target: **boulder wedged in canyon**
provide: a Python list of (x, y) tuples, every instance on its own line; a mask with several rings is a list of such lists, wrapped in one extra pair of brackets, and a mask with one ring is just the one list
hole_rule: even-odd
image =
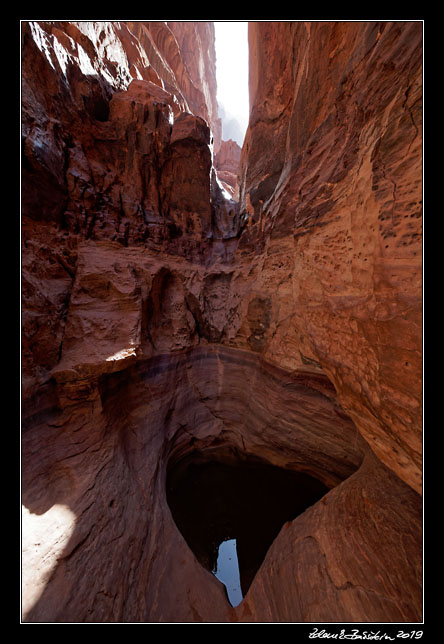
[[(236, 173), (239, 148), (220, 140), (215, 91), (214, 29), (212, 23), (108, 22), (23, 22), (22, 383), (23, 620), (27, 622), (413, 622), (422, 620), (421, 443), (421, 218), (421, 23), (250, 23), (250, 123)], [(282, 525), (256, 572), (247, 571), (248, 589), (239, 607), (229, 605), (224, 587), (194, 553), (175, 522), (167, 496), (167, 476), (190, 460), (230, 467), (258, 463), (315, 478), (326, 494)]]

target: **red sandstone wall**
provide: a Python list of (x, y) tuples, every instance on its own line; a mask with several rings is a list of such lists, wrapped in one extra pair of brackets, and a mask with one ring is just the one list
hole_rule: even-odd
[[(168, 252), (195, 253), (210, 242), (213, 221), (217, 225), (210, 201), (211, 192), (215, 209), (225, 211), (224, 200), (218, 205), (218, 185), (211, 173), (212, 161), (211, 137), (220, 137), (216, 106), (214, 31), (212, 23), (114, 22), (57, 22), (22, 22), (22, 139), (23, 331), (23, 385), (25, 399), (50, 377), (50, 370), (60, 361), (67, 312), (76, 268), (78, 242), (88, 239), (117, 241), (122, 244), (144, 244)], [(188, 112), (188, 123), (177, 117)]]
[(422, 140), (421, 136), (422, 60), (422, 25), (418, 22), (369, 22), (263, 23), (250, 23), (249, 35), (251, 58), (250, 102), (253, 106), (241, 160), (241, 207), (250, 217), (240, 244), (246, 248), (265, 243), (263, 271), (260, 280), (263, 290), (271, 294), (275, 328), (264, 355), (295, 369), (305, 355), (318, 363), (333, 382), (341, 402), (379, 458), (418, 491), (421, 487), (422, 309)]

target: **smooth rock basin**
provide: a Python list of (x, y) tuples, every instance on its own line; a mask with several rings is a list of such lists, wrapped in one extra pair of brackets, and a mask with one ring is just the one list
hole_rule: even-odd
[[(337, 403), (334, 389), (324, 375), (283, 371), (252, 353), (215, 345), (139, 361), (125, 369), (93, 379), (57, 383), (59, 400), (70, 401), (60, 410), (49, 395), (41, 403), (34, 423), (23, 436), (23, 501), (26, 521), (31, 520), (32, 539), (23, 555), (23, 567), (31, 572), (24, 588), (24, 613), (27, 621), (93, 622), (191, 622), (360, 620), (363, 615), (379, 622), (387, 615), (396, 621), (415, 618), (418, 612), (410, 597), (417, 597), (420, 571), (416, 560), (420, 506), (416, 494), (374, 458), (354, 425)], [(215, 514), (218, 480), (226, 497), (222, 508), (236, 509), (237, 515), (251, 511), (252, 527), (236, 535), (243, 587), (248, 589), (238, 607), (230, 606), (225, 587), (211, 572), (215, 554), (209, 538), (199, 542), (209, 520), (197, 511), (197, 545), (190, 547), (167, 488), (178, 480), (184, 500), (185, 523), (190, 523), (189, 471), (193, 471), (207, 507)], [(278, 515), (279, 498), (299, 498), (302, 475), (315, 479), (317, 488), (298, 506)], [(285, 477), (268, 503), (269, 471)], [(213, 535), (230, 536), (221, 522), (213, 528)], [(44, 555), (45, 568), (32, 565)], [(278, 513), (273, 527), (269, 513)]]

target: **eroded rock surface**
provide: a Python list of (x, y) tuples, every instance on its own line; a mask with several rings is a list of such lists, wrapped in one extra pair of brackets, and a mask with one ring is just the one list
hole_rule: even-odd
[[(23, 272), (23, 388), (27, 397), (46, 381), (50, 370), (60, 360), (64, 327), (77, 262), (77, 247), (84, 239), (117, 241), (123, 245), (141, 245), (157, 253), (170, 253), (202, 258), (208, 256), (214, 229), (218, 238), (236, 236), (238, 227), (233, 205), (226, 198), (213, 168), (214, 134), (218, 127), (215, 120), (214, 39), (212, 23), (183, 23), (174, 27), (179, 39), (198, 41), (203, 50), (199, 54), (202, 58), (200, 81), (183, 56), (173, 31), (164, 23), (99, 23), (32, 22), (22, 24), (22, 162), (22, 234), (24, 247)], [(227, 253), (223, 245), (215, 253)]]
[(241, 148), (236, 142), (231, 139), (227, 141), (222, 141), (219, 151), (215, 156), (215, 166), (217, 170), (217, 174), (223, 185), (230, 195), (236, 197), (238, 192), (238, 185), (237, 178), (241, 153)]
[[(421, 210), (421, 23), (250, 23), (250, 123), (236, 174), (237, 147), (221, 141), (215, 98), (214, 30), (211, 23), (109, 22), (23, 22), (22, 368), (23, 617), (25, 621), (86, 622), (412, 622), (421, 620)], [(282, 526), (239, 607), (230, 607), (222, 584), (200, 564), (175, 523), (167, 501), (166, 476), (172, 466), (190, 457), (226, 463), (252, 459), (315, 477), (330, 491), (296, 518)]]
[(421, 249), (422, 159), (422, 24), (417, 22), (291, 23), (251, 23), (250, 28), (250, 123), (242, 153), (241, 208), (249, 213), (249, 223), (240, 243), (253, 250), (264, 243), (261, 289), (270, 292), (274, 309), (282, 311), (277, 320), (279, 330), (269, 342), (265, 355), (290, 367), (305, 356), (319, 363), (335, 385), (342, 407), (350, 414), (379, 458), (417, 491), (421, 489), (422, 261)]

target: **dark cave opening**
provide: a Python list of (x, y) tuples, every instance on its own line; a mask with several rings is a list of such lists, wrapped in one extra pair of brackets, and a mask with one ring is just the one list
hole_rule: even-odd
[(242, 595), (246, 594), (272, 543), (285, 523), (294, 519), (328, 492), (329, 488), (315, 478), (305, 473), (284, 469), (253, 459), (218, 460), (216, 455), (206, 456), (195, 452), (175, 464), (168, 470), (166, 488), (168, 505), (177, 526), (201, 565), (214, 573), (216, 569), (220, 543), (236, 539), (236, 544)]

